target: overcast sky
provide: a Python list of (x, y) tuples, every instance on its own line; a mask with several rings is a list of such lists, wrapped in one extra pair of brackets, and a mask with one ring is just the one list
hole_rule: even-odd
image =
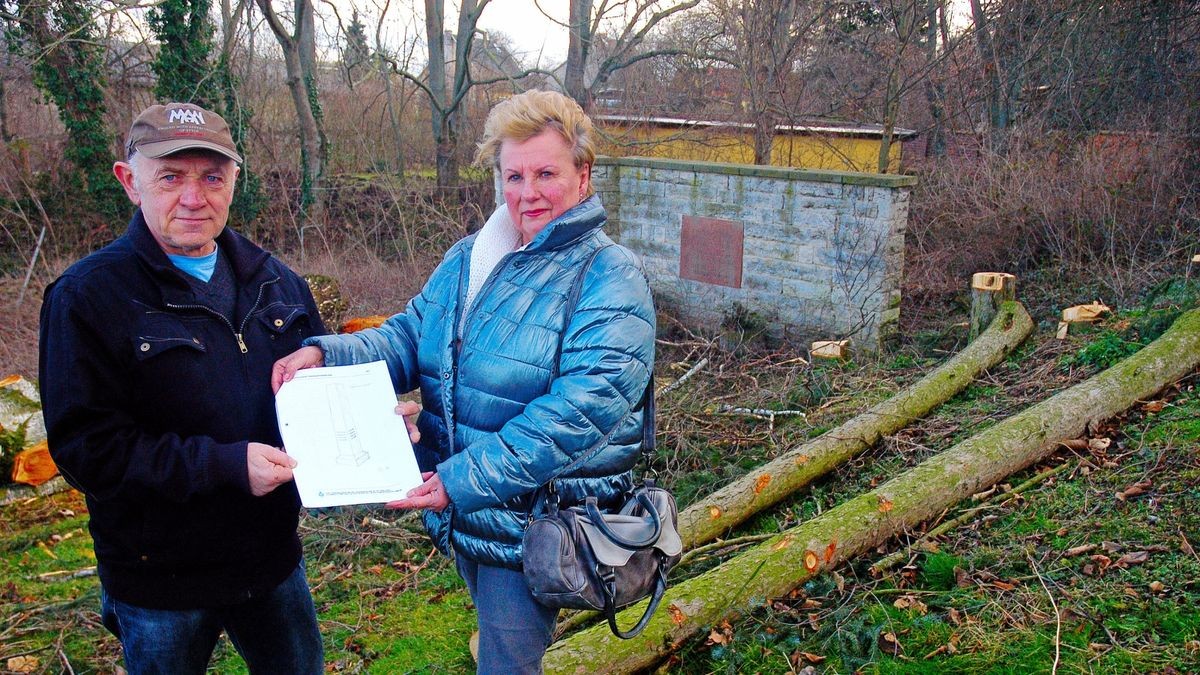
[[(565, 27), (555, 24), (539, 11), (533, 0), (492, 0), (484, 10), (479, 21), (479, 28), (503, 32), (508, 35), (516, 48), (530, 66), (538, 62), (544, 66), (555, 66), (565, 60), (568, 42), (568, 33)], [(567, 0), (539, 0), (541, 5), (555, 18), (566, 23), (568, 4)]]

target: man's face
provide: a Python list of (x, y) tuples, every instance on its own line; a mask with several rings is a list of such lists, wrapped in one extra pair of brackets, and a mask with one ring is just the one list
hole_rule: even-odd
[(161, 158), (135, 156), (134, 163), (116, 162), (114, 172), (132, 202), (141, 207), (148, 228), (162, 249), (169, 254), (193, 256), (207, 255), (215, 249), (214, 241), (226, 225), (235, 182), (239, 169), (233, 160), (213, 152), (198, 150), (180, 152)]

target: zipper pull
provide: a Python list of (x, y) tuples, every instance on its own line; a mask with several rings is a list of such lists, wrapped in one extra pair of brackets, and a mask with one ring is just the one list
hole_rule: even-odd
[(243, 335), (239, 333), (235, 333), (235, 337), (242, 354), (248, 353), (248, 349), (243, 339)]

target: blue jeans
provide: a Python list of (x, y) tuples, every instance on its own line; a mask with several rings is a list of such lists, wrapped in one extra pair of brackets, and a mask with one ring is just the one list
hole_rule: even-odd
[(324, 673), (323, 649), (311, 594), (301, 564), (290, 576), (270, 593), (232, 606), (186, 610), (163, 610), (142, 608), (118, 601), (101, 590), (102, 617), (105, 626), (121, 641), (127, 670), (130, 675), (184, 674), (189, 673), (203, 674), (222, 629), (226, 631), (232, 643), (247, 664), (251, 673), (310, 674)]
[(456, 555), (456, 563), (460, 574), (466, 583), (477, 612), (477, 620), (480, 634), (477, 669), (478, 675), (541, 673), (544, 654), (552, 641), (558, 610), (545, 607), (537, 602), (530, 593), (522, 572), (479, 564)]

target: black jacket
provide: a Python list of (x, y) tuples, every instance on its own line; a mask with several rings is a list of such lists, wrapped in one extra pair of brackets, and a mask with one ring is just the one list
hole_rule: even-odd
[(298, 348), (303, 338), (325, 332), (307, 284), (283, 264), (227, 227), (216, 241), (233, 269), (238, 291), (234, 322), (196, 303), (189, 283), (158, 246), (138, 210), (124, 236), (72, 266), (46, 290), (40, 325), (40, 385), (51, 454), (65, 478), (86, 495), (100, 578), (106, 592), (119, 600), (142, 607), (176, 609), (223, 605), (243, 600), (275, 587), (296, 567), (302, 555), (296, 531), (300, 502), (293, 482), (257, 499), (249, 491), (246, 450), (249, 440), (280, 446), (269, 376), (274, 361)]

